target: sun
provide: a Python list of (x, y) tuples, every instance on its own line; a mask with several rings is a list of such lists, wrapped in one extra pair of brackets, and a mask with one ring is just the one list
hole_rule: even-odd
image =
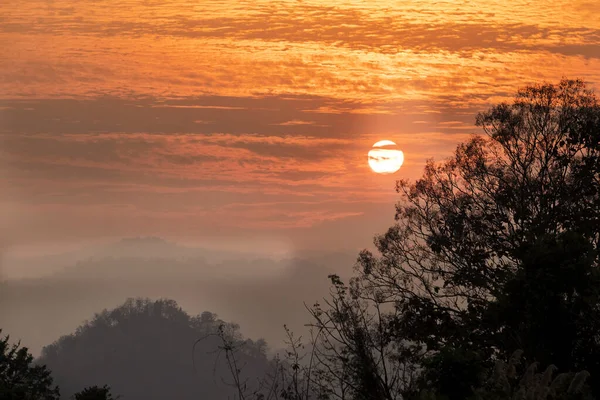
[(404, 154), (393, 141), (387, 140), (382, 140), (375, 143), (368, 154), (368, 164), (373, 171), (380, 174), (392, 174), (398, 171), (402, 165), (404, 160)]

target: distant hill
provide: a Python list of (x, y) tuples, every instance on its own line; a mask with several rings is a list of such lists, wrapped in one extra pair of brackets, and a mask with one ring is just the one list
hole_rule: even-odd
[[(109, 384), (114, 394), (122, 395), (124, 400), (176, 399), (208, 399), (215, 400), (231, 398), (234, 389), (225, 382), (232, 382), (225, 359), (216, 351), (220, 343), (216, 337), (209, 337), (198, 343), (192, 362), (192, 347), (194, 342), (217, 329), (222, 322), (214, 313), (206, 312), (196, 316), (187, 315), (173, 300), (152, 300), (139, 298), (128, 300), (119, 307), (96, 314), (92, 320), (79, 326), (73, 334), (63, 336), (51, 345), (44, 347), (41, 357), (36, 361), (48, 366), (65, 399), (85, 386)], [(256, 342), (247, 339), (239, 356), (240, 364), (245, 366), (242, 372), (247, 378), (262, 377), (268, 371), (269, 363), (266, 354), (266, 343), (260, 339)], [(239, 342), (244, 341), (236, 324), (226, 324)]]
[(126, 258), (149, 259), (155, 258), (187, 260), (193, 259), (197, 261), (215, 263), (241, 259), (271, 258), (260, 252), (234, 251), (217, 250), (201, 247), (187, 246), (168, 241), (159, 237), (133, 237), (99, 245), (87, 245), (75, 250), (67, 251), (56, 254), (38, 255), (4, 255), (3, 266), (6, 277), (0, 276), (0, 279), (16, 279), (45, 277), (56, 274), (61, 274), (65, 268), (92, 260), (101, 260), (107, 258)]

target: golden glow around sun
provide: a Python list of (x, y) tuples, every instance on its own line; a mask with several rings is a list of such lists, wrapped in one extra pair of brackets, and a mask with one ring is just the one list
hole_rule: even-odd
[(393, 141), (387, 140), (381, 140), (374, 144), (372, 149), (368, 152), (368, 162), (371, 169), (375, 172), (381, 174), (391, 174), (397, 172), (403, 164), (404, 158), (403, 152), (399, 150), (397, 146)]

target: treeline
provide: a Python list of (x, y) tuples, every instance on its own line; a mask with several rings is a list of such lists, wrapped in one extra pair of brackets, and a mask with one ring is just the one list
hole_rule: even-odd
[[(213, 334), (220, 333), (241, 349), (236, 353), (237, 361), (247, 369), (238, 374), (243, 379), (255, 379), (269, 372), (271, 362), (267, 356), (267, 349), (265, 340), (251, 340), (243, 337), (237, 324), (222, 321), (214, 313), (206, 312), (191, 317), (179, 307), (175, 301), (165, 299), (153, 301), (141, 298), (131, 298), (115, 309), (102, 311), (76, 329), (73, 334), (63, 336), (50, 345), (43, 348), (41, 356), (35, 361), (25, 347), (9, 343), (9, 336), (3, 338), (0, 354), (1, 399), (53, 399), (57, 398), (94, 399), (105, 399), (113, 392), (127, 399), (154, 399), (175, 398), (183, 400), (201, 398), (224, 399), (236, 392), (229, 377), (230, 370), (220, 351), (220, 340)], [(200, 338), (206, 339), (192, 346)]]
[[(581, 80), (564, 80), (559, 83), (529, 86), (519, 91), (512, 102), (499, 104), (478, 115), (475, 123), (484, 132), (459, 145), (452, 156), (441, 162), (427, 161), (423, 176), (414, 182), (398, 181), (397, 190), (402, 197), (396, 208), (395, 224), (374, 240), (378, 253), (360, 252), (353, 277), (347, 282), (331, 275), (331, 297), (309, 307), (311, 337), (298, 339), (288, 330), (289, 351), (280, 358), (265, 360), (264, 370), (246, 366), (245, 344), (224, 322), (195, 339), (222, 351), (235, 398), (259, 400), (283, 399), (422, 400), (594, 399), (600, 396), (600, 273), (599, 266), (600, 218), (600, 105), (596, 96)], [(60, 345), (47, 349), (45, 358), (60, 360)], [(108, 318), (104, 325), (111, 326), (115, 317)], [(166, 387), (174, 387), (168, 379), (161, 383)]]

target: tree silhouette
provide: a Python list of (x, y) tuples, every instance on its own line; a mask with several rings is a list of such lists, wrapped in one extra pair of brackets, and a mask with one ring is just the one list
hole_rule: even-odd
[(271, 360), (270, 369), (264, 376), (258, 378), (253, 382), (243, 378), (239, 355), (245, 344), (235, 339), (227, 329), (225, 325), (221, 325), (215, 332), (200, 338), (195, 342), (194, 346), (211, 336), (217, 338), (220, 342), (219, 349), (224, 355), (232, 380), (230, 384), (236, 391), (235, 400), (328, 400), (330, 394), (329, 390), (330, 382), (322, 380), (323, 376), (317, 370), (313, 370), (315, 353), (314, 340), (311, 340), (308, 352), (301, 337), (297, 337), (284, 325), (287, 336), (286, 343), (288, 347), (282, 359), (278, 354)]
[[(474, 388), (471, 400), (547, 400), (551, 399), (562, 400), (589, 400), (593, 399), (585, 385), (589, 375), (588, 371), (556, 373), (557, 367), (550, 364), (544, 371), (538, 372), (539, 363), (533, 363), (523, 369), (522, 350), (516, 350), (507, 361), (501, 360), (496, 361), (493, 370), (488, 373), (482, 386)], [(439, 400), (443, 397), (430, 390), (424, 389), (419, 396), (419, 400)]]
[[(433, 388), (441, 397), (464, 400), (479, 386), (495, 360), (522, 348), (527, 362), (538, 362), (544, 368), (553, 363), (562, 371), (588, 370), (592, 377), (600, 376), (600, 275), (598, 271), (600, 235), (600, 107), (596, 96), (579, 80), (564, 80), (557, 84), (533, 85), (520, 90), (511, 104), (500, 104), (477, 116), (476, 122), (486, 136), (475, 136), (457, 147), (453, 157), (439, 164), (428, 160), (423, 177), (413, 183), (398, 181), (397, 191), (403, 196), (396, 213), (396, 224), (374, 241), (380, 255), (363, 250), (358, 259), (356, 276), (346, 285), (333, 275), (334, 294), (327, 307), (314, 306), (315, 325), (326, 332), (320, 343), (323, 364), (359, 398), (390, 399), (417, 393), (413, 380), (415, 371), (419, 377), (417, 386)], [(595, 394), (600, 396), (600, 379), (591, 379)], [(398, 371), (409, 367), (410, 379), (403, 381)]]
[(551, 399), (570, 400), (592, 399), (585, 382), (590, 377), (588, 371), (570, 372), (555, 374), (557, 367), (551, 364), (542, 372), (538, 372), (539, 363), (534, 362), (528, 366), (522, 374), (517, 374), (522, 366), (522, 351), (518, 350), (512, 354), (507, 363), (500, 359), (496, 362), (493, 372), (486, 378), (483, 386), (474, 390), (474, 400), (515, 400), (520, 399), (543, 400)]
[(102, 386), (104, 387), (94, 386), (88, 387), (77, 393), (73, 394), (73, 400), (117, 400), (112, 395), (110, 389), (107, 385)]
[(53, 379), (50, 372), (45, 365), (34, 365), (34, 360), (26, 347), (21, 347), (20, 343), (9, 345), (9, 336), (0, 339), (0, 398), (4, 400), (58, 400), (60, 396), (58, 387), (53, 386)]

